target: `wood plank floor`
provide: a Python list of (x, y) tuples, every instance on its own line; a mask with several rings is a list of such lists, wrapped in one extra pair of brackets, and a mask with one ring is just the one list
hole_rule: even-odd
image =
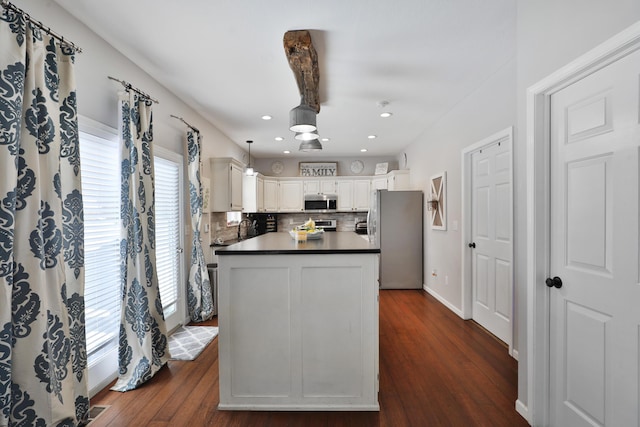
[[(122, 426), (177, 427), (233, 426), (244, 427), (316, 426), (320, 427), (349, 426), (359, 427), (376, 426), (393, 427), (416, 426), (528, 426), (527, 422), (514, 410), (517, 393), (517, 362), (508, 355), (507, 347), (472, 321), (464, 321), (422, 290), (389, 290), (380, 292), (380, 412), (278, 412), (218, 411), (218, 354), (217, 339), (212, 342), (195, 361), (171, 361), (150, 381), (138, 390), (122, 393), (104, 389), (91, 400), (91, 405), (112, 405), (92, 423), (91, 427), (118, 427)], [(203, 324), (216, 325), (216, 319)]]

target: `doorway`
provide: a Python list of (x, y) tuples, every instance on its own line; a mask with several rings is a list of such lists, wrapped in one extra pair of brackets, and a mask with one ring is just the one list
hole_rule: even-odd
[(474, 320), (509, 346), (509, 354), (513, 355), (513, 202), (512, 142), (513, 136), (513, 128), (509, 127), (464, 149), (462, 153), (463, 175), (463, 273), (463, 318)]

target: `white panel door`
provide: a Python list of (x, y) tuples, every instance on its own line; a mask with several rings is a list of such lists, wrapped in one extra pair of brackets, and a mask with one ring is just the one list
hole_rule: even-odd
[(638, 212), (639, 195), (638, 176), (640, 137), (638, 104), (640, 91), (640, 53), (637, 52), (555, 93), (551, 99), (551, 183), (550, 274), (547, 284), (550, 288), (550, 426), (637, 426), (639, 422), (639, 378), (640, 306)]
[(512, 307), (513, 303), (512, 266), (512, 224), (511, 143), (508, 137), (485, 147), (471, 154), (472, 224), (472, 241), (469, 245), (472, 251), (472, 318), (504, 342), (510, 345), (512, 337)]

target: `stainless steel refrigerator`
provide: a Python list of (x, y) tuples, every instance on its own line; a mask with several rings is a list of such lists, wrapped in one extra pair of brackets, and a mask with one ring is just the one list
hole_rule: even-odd
[(396, 191), (378, 190), (373, 193), (367, 221), (369, 239), (381, 248), (380, 261), (380, 289), (421, 289), (423, 285), (423, 191)]

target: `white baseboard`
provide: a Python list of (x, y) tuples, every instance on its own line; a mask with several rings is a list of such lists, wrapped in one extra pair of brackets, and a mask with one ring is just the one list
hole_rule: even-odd
[(531, 426), (531, 422), (529, 418), (528, 407), (525, 405), (519, 400), (517, 400), (515, 404), (515, 409)]
[(511, 353), (511, 355), (517, 362), (518, 360), (518, 358), (519, 354), (517, 350), (515, 349), (513, 349)]
[(461, 309), (458, 308), (454, 306), (444, 298), (437, 293), (432, 289), (424, 285), (423, 288), (425, 291), (431, 295), (461, 318), (464, 319), (463, 313), (462, 313)]

